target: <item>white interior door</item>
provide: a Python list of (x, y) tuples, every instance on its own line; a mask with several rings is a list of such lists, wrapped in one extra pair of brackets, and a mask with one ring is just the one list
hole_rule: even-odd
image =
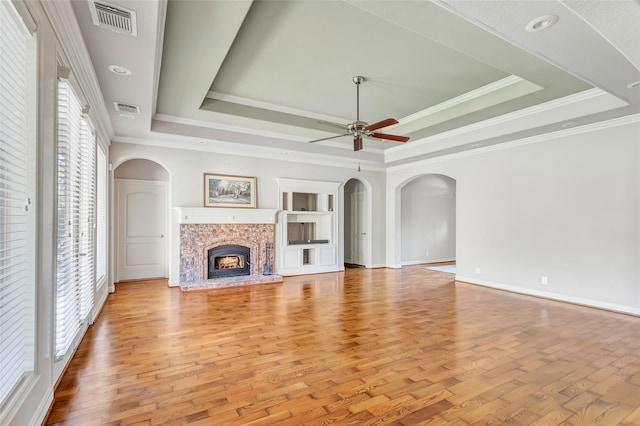
[(166, 277), (167, 227), (166, 211), (167, 189), (167, 183), (163, 182), (136, 180), (116, 180), (117, 206), (117, 281), (152, 278)]
[(354, 264), (361, 265), (365, 265), (366, 253), (365, 253), (368, 243), (368, 237), (367, 233), (368, 225), (368, 216), (366, 210), (366, 192), (357, 192), (351, 194), (351, 259)]

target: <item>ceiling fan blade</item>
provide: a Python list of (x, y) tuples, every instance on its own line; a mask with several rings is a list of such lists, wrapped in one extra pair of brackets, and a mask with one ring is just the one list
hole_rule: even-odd
[(396, 119), (392, 118), (388, 118), (386, 119), (369, 125), (364, 128), (367, 131), (371, 131), (386, 127), (394, 124), (398, 124), (399, 123)]
[(321, 141), (333, 139), (341, 137), (350, 135), (350, 133), (346, 133), (346, 134), (337, 135), (335, 136), (318, 139), (314, 140), (308, 141), (308, 143), (313, 143)]
[(326, 121), (318, 121), (318, 123), (338, 128), (344, 131), (348, 131), (348, 129), (346, 126), (330, 122)]
[(398, 142), (407, 142), (410, 138), (406, 136), (390, 135), (392, 134), (376, 133), (375, 132), (370, 134), (367, 136), (374, 138), (390, 140)]
[(358, 151), (363, 149), (363, 145), (362, 136), (358, 135), (359, 136), (354, 136), (354, 151)]

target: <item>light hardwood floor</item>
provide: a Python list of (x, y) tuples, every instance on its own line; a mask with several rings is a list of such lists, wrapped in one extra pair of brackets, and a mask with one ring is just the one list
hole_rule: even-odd
[(452, 281), (453, 275), (425, 270), (420, 265), (400, 269), (349, 269), (345, 272), (286, 278), (284, 284), (183, 293), (160, 280), (120, 284), (85, 337), (55, 393), (55, 404), (46, 424), (83, 425), (147, 425), (168, 424), (231, 425), (354, 425), (395, 424), (466, 425), (470, 424), (571, 425), (640, 425), (640, 318), (498, 291)]

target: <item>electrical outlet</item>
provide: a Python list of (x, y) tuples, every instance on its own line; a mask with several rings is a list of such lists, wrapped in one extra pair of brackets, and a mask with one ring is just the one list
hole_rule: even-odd
[(482, 273), (481, 272), (481, 271), (480, 267), (476, 267), (475, 269), (475, 273), (478, 274)]
[(548, 280), (546, 276), (542, 276), (541, 279), (541, 284), (546, 286), (547, 284), (548, 286)]

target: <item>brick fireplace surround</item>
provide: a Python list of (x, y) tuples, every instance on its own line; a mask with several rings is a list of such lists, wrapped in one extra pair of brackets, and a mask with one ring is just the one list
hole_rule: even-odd
[[(176, 208), (179, 228), (179, 286), (184, 291), (197, 290), (283, 282), (282, 277), (277, 275), (264, 275), (264, 266), (266, 262), (267, 244), (270, 244), (270, 264), (273, 269), (275, 233), (275, 210), (195, 208)], [(216, 246), (234, 244), (250, 247), (251, 254), (250, 275), (222, 278), (208, 279), (208, 251)]]

